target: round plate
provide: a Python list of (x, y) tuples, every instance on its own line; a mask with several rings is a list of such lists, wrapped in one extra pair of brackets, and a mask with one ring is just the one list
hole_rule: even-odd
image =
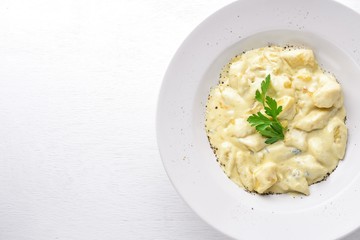
[[(288, 239), (332, 239), (342, 237), (360, 226), (360, 165), (359, 156), (360, 136), (357, 126), (360, 122), (360, 111), (357, 110), (360, 103), (360, 31), (360, 16), (355, 12), (336, 2), (325, 0), (316, 1), (280, 0), (260, 0), (236, 2), (216, 12), (197, 27), (184, 42), (175, 55), (166, 73), (161, 90), (158, 104), (157, 121), (158, 144), (165, 168), (173, 184), (179, 193), (195, 212), (208, 223), (225, 234), (238, 239), (261, 239), (265, 238)], [(310, 187), (310, 196), (278, 195), (260, 196), (246, 192), (228, 179), (219, 166), (209, 145), (204, 127), (205, 107), (210, 88), (216, 85), (221, 69), (233, 56), (247, 50), (265, 46), (270, 44), (304, 46), (313, 49), (317, 59), (321, 66), (335, 75), (343, 88), (347, 113), (347, 123), (349, 134), (346, 156), (327, 180)]]

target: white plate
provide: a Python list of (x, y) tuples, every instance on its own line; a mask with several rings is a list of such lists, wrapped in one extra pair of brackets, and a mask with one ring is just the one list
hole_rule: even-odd
[[(359, 158), (360, 136), (359, 131), (360, 113), (357, 109), (360, 104), (360, 16), (355, 12), (333, 1), (322, 0), (318, 1), (278, 0), (257, 0), (253, 1), (238, 1), (216, 12), (196, 28), (184, 42), (175, 55), (166, 73), (159, 97), (157, 117), (157, 127), (158, 143), (165, 168), (173, 184), (179, 193), (197, 214), (215, 228), (232, 237), (240, 239), (331, 239), (342, 237), (360, 226), (360, 163)], [(264, 46), (270, 43), (282, 45), (286, 44), (303, 45), (314, 50), (317, 59), (324, 68), (334, 73), (344, 89), (349, 135), (346, 157), (326, 181), (310, 186), (311, 196), (276, 195), (262, 196), (247, 193), (228, 179), (219, 166), (209, 145), (204, 128), (204, 119), (205, 107), (210, 87), (216, 85), (221, 68), (235, 55), (245, 50)]]

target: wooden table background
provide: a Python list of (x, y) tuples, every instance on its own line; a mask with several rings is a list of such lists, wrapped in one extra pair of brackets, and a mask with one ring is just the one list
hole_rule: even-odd
[[(195, 215), (177, 194), (166, 176), (157, 148), (155, 132), (155, 113), (158, 93), (164, 73), (174, 53), (186, 36), (206, 17), (233, 1), (227, 0), (184, 0), (180, 1), (154, 0), (64, 0), (60, 1), (32, 0), (0, 0), (0, 239), (8, 240), (133, 239), (200, 239), (215, 240), (228, 238), (210, 227)], [(342, 0), (342, 2), (360, 12), (360, 0)], [(346, 240), (360, 239), (360, 231), (350, 235)]]

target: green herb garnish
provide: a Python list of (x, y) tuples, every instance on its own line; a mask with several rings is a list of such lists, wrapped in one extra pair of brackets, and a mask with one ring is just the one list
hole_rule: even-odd
[(277, 116), (282, 112), (282, 106), (277, 106), (276, 100), (266, 95), (267, 91), (270, 86), (270, 73), (261, 84), (261, 93), (258, 89), (255, 95), (255, 99), (261, 103), (264, 107), (265, 112), (266, 116), (260, 112), (256, 114), (251, 115), (247, 120), (251, 126), (255, 127), (258, 132), (263, 136), (268, 139), (264, 142), (267, 144), (272, 144), (278, 141), (284, 139), (283, 127), (277, 118)]

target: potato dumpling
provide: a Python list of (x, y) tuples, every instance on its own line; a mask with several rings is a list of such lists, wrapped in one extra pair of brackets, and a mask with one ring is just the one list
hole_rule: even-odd
[(341, 89), (340, 85), (336, 82), (333, 82), (329, 81), (315, 91), (312, 96), (314, 103), (315, 106), (321, 108), (329, 108), (333, 106), (339, 99), (341, 95)]
[(291, 51), (283, 51), (281, 55), (282, 58), (293, 68), (304, 67), (308, 67), (312, 68), (317, 64), (314, 57), (313, 51), (309, 49), (295, 49)]
[(276, 169), (276, 164), (271, 162), (267, 162), (255, 168), (254, 173), (253, 173), (255, 181), (255, 185), (254, 189), (259, 193), (263, 193), (268, 189), (274, 184), (275, 184), (277, 180)]

